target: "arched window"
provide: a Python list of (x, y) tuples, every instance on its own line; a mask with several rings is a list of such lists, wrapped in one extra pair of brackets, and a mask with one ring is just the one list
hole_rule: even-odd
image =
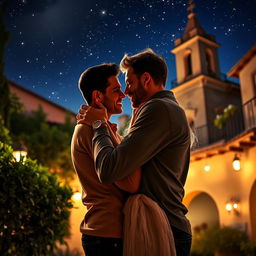
[(185, 62), (185, 74), (186, 78), (192, 75), (192, 63), (191, 54), (191, 50), (187, 50), (185, 54), (184, 60)]
[(206, 49), (206, 69), (208, 74), (214, 74), (215, 72), (214, 68), (213, 55), (211, 50), (210, 49)]

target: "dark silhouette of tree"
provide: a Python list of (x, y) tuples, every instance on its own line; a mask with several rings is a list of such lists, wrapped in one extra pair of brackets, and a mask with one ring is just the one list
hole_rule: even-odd
[(5, 27), (4, 22), (4, 13), (7, 7), (8, 1), (9, 0), (3, 0), (0, 4), (0, 94), (1, 98), (0, 103), (0, 114), (2, 117), (5, 126), (8, 126), (9, 122), (9, 114), (11, 102), (10, 101), (10, 92), (7, 79), (6, 78), (4, 74), (4, 49), (9, 37), (9, 34)]

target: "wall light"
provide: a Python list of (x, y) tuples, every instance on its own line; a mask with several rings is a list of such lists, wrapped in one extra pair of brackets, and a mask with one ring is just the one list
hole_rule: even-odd
[(239, 208), (239, 201), (236, 199), (232, 199), (226, 203), (225, 207), (228, 213), (230, 214), (232, 212), (236, 215), (238, 215), (236, 216), (240, 215)]
[(226, 210), (230, 213), (233, 208), (232, 204), (230, 203), (226, 203), (226, 207), (225, 205)]
[(205, 165), (204, 167), (204, 171), (209, 172), (211, 170), (211, 166), (209, 165)]
[(240, 159), (236, 153), (232, 162), (233, 168), (235, 171), (239, 171), (241, 169), (240, 160)]

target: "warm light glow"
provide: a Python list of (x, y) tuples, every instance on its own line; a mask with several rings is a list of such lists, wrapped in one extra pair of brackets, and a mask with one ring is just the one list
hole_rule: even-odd
[(230, 212), (231, 211), (233, 207), (231, 203), (227, 203), (226, 206), (226, 210)]
[(77, 193), (76, 191), (73, 195), (73, 198), (78, 201), (79, 199), (80, 201), (82, 196), (81, 193), (77, 191)]
[(233, 163), (233, 168), (234, 170), (239, 171), (241, 167), (240, 166), (240, 161), (238, 160), (234, 160)]
[(235, 156), (232, 163), (233, 167), (234, 170), (239, 171), (241, 167), (240, 164), (240, 159), (236, 154)]
[(211, 170), (211, 166), (209, 165), (205, 165), (204, 167), (204, 171), (209, 172)]
[(24, 162), (26, 160), (27, 152), (25, 151), (14, 151), (13, 154), (17, 162), (19, 162), (21, 159), (22, 157)]
[(234, 203), (233, 206), (234, 209), (237, 209), (238, 208), (238, 204), (236, 203)]

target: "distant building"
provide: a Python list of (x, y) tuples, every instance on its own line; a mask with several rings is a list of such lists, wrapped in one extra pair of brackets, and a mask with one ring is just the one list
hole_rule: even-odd
[(124, 115), (120, 115), (118, 118), (118, 123), (119, 129), (122, 129), (127, 126), (127, 124), (130, 120), (131, 116), (127, 114), (122, 114)]
[(122, 114), (124, 115), (120, 115), (118, 118), (118, 130), (119, 134), (123, 136), (127, 134), (127, 131), (130, 123), (131, 117), (131, 116), (127, 114)]
[[(188, 22), (183, 37), (175, 41), (175, 48), (171, 51), (175, 54), (177, 78), (172, 84), (177, 87), (172, 89), (178, 101), (185, 111), (189, 122), (197, 137), (198, 141), (197, 147), (192, 151), (190, 168), (186, 185), (184, 202), (189, 211), (187, 216), (191, 222), (193, 230), (198, 230), (207, 226), (220, 225), (237, 227), (247, 232), (252, 239), (256, 241), (256, 121), (256, 47), (252, 47), (230, 71), (228, 75), (233, 77), (240, 78), (241, 86), (228, 80), (226, 76), (220, 73), (219, 60), (217, 50), (220, 46), (213, 35), (209, 35), (202, 27), (193, 11), (188, 16)], [(222, 114), (224, 109), (231, 104), (237, 107), (235, 113), (228, 118), (222, 130), (218, 128), (213, 124), (217, 114)], [(234, 170), (233, 160), (237, 160), (235, 169), (239, 169), (240, 163), (240, 170)]]
[(247, 129), (255, 127), (256, 103), (255, 105), (256, 89), (256, 45), (254, 45), (232, 68), (228, 73), (229, 76), (240, 79), (241, 87), (241, 93), (242, 101), (243, 105), (246, 105), (248, 107), (243, 109), (244, 112), (243, 112), (245, 120), (245, 128)]
[(19, 98), (19, 100), (24, 106), (26, 112), (29, 113), (38, 110), (39, 106), (41, 105), (46, 116), (47, 121), (53, 123), (64, 123), (67, 115), (67, 113), (69, 113), (74, 122), (76, 120), (75, 118), (76, 114), (65, 108), (48, 100), (41, 96), (15, 83), (11, 81), (9, 81), (9, 85), (10, 89), (11, 92), (16, 94)]

